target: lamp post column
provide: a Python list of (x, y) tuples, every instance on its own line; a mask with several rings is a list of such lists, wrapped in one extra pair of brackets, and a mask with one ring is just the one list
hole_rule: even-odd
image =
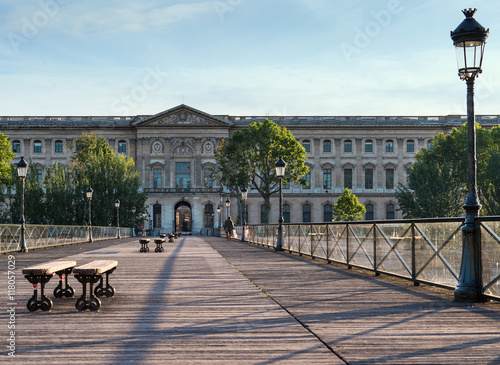
[(283, 220), (284, 222), (283, 216), (282, 187), (282, 180), (285, 175), (286, 163), (281, 157), (275, 164), (276, 171), (276, 175), (279, 179), (279, 212), (278, 231), (278, 235), (275, 250), (278, 251), (282, 250), (283, 236)]
[(246, 202), (247, 198), (248, 190), (247, 188), (242, 188), (241, 190), (243, 203), (242, 212), (242, 236), (241, 241), (244, 242), (245, 242), (245, 237), (246, 223), (246, 219), (245, 215), (246, 211)]
[(462, 228), (462, 259), (458, 284), (454, 292), (455, 301), (482, 301), (482, 277), (481, 246), (481, 231), (477, 220), (481, 206), (478, 200), (477, 191), (477, 177), (476, 134), (474, 104), (474, 81), (476, 76), (483, 71), (481, 70), (484, 48), (489, 31), (476, 21), (473, 16), (477, 9), (467, 9), (463, 10), (466, 19), (450, 34), (457, 52), (458, 72), (461, 79), (466, 81), (467, 89), (467, 157), (468, 161), (467, 174), (467, 195), (463, 206), (465, 213), (465, 219)]
[(28, 249), (26, 245), (25, 236), (25, 227), (24, 206), (24, 198), (25, 182), (25, 178), (21, 177), (21, 214), (20, 218), (21, 228), (21, 237), (20, 244), (22, 253), (23, 252), (28, 252)]

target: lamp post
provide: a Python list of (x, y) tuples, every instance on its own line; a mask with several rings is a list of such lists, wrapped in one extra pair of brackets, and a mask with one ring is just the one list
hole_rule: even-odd
[(121, 237), (120, 233), (119, 216), (120, 200), (118, 199), (116, 199), (114, 203), (117, 213), (117, 238), (120, 239)]
[(221, 206), (220, 203), (217, 207), (218, 219), (218, 236), (220, 237), (221, 221)]
[(19, 222), (21, 223), (21, 229), (20, 248), (21, 252), (28, 252), (25, 240), (25, 228), (24, 205), (24, 197), (25, 181), (27, 174), (28, 169), (28, 165), (22, 156), (21, 159), (17, 164), (17, 170), (18, 176), (21, 182), (21, 207), (20, 218)]
[(145, 238), (146, 234), (146, 229), (145, 225), (146, 219), (146, 213), (143, 213), (142, 215), (143, 219), (142, 236), (144, 236)]
[(489, 30), (480, 25), (473, 17), (476, 9), (467, 9), (463, 10), (466, 19), (450, 34), (457, 52), (458, 73), (461, 80), (465, 80), (467, 87), (467, 140), (468, 158), (467, 181), (467, 195), (463, 206), (465, 213), (465, 221), (461, 229), (463, 233), (462, 246), (462, 260), (458, 285), (454, 292), (455, 301), (481, 301), (482, 290), (481, 263), (481, 249), (480, 230), (477, 225), (476, 219), (481, 208), (477, 195), (477, 180), (476, 135), (474, 105), (474, 81), (476, 76), (482, 72), (481, 68), (485, 45)]
[(242, 222), (242, 228), (243, 228), (241, 241), (244, 242), (245, 242), (245, 236), (246, 222), (245, 215), (246, 207), (246, 203), (248, 191), (249, 190), (245, 187), (241, 189), (242, 198), (243, 202), (243, 206), (242, 213), (243, 211), (242, 217), (243, 215)]
[(230, 201), (228, 197), (225, 202), (226, 210), (226, 218), (229, 217), (229, 214), (231, 202)]
[(89, 242), (93, 242), (92, 234), (91, 219), (91, 204), (93, 192), (93, 189), (90, 187), (89, 186), (86, 190), (86, 197), (87, 197), (89, 202), (88, 207), (88, 220), (89, 238)]
[(135, 235), (135, 219), (136, 207), (134, 206), (133, 205), (131, 209), (132, 215), (132, 237), (136, 236)]
[(278, 251), (282, 250), (283, 232), (283, 215), (282, 192), (282, 180), (285, 174), (286, 162), (280, 157), (278, 161), (276, 162), (275, 166), (276, 170), (276, 174), (279, 179), (279, 218), (277, 244), (276, 242), (275, 250)]

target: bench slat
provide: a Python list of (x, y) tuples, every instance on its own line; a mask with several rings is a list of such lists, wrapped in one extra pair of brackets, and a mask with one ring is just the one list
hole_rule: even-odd
[(43, 263), (22, 269), (22, 273), (26, 275), (50, 275), (58, 271), (59, 271), (74, 267), (76, 266), (76, 261), (55, 261), (51, 262)]
[(97, 260), (74, 268), (73, 272), (74, 274), (93, 275), (99, 275), (117, 266), (118, 262), (114, 260)]

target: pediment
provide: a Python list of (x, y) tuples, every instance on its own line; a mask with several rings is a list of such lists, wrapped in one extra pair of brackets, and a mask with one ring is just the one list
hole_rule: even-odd
[(134, 123), (135, 126), (142, 127), (147, 127), (151, 126), (158, 127), (229, 127), (233, 125), (233, 123), (220, 117), (209, 114), (183, 104), (152, 116), (144, 116)]

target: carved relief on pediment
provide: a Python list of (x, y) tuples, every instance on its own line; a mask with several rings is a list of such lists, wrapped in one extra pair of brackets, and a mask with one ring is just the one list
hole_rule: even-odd
[(194, 155), (194, 151), (193, 151), (192, 147), (189, 146), (184, 144), (181, 144), (173, 149), (173, 155)]
[(213, 154), (215, 149), (215, 146), (213, 141), (211, 140), (207, 140), (203, 142), (202, 147), (202, 153), (205, 154)]
[(179, 112), (167, 115), (160, 118), (148, 124), (153, 125), (210, 125), (214, 123), (208, 119), (190, 112), (186, 111), (179, 111)]

